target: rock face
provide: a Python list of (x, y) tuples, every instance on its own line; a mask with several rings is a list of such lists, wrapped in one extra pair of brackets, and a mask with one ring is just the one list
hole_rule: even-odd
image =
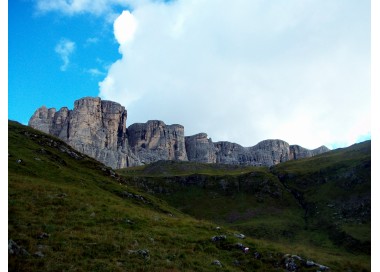
[(328, 148), (324, 146), (311, 150), (304, 148), (298, 145), (291, 145), (290, 148), (290, 155), (289, 160), (296, 159), (294, 160), (298, 159), (310, 157), (321, 154), (330, 150)]
[(141, 164), (139, 158), (133, 154), (129, 146), (126, 134), (126, 126), (127, 112), (124, 107), (117, 103), (109, 101), (103, 101), (99, 98), (86, 97), (75, 101), (72, 112), (65, 107), (56, 112), (56, 109), (47, 109), (43, 106), (36, 111), (29, 122), (29, 126), (53, 135), (65, 141), (77, 150), (98, 160), (113, 168), (122, 168)]
[(156, 120), (152, 120), (145, 123), (135, 123), (128, 127), (128, 140), (133, 152), (140, 158), (142, 163), (149, 163), (161, 160), (174, 160), (187, 161), (188, 159), (185, 146), (184, 127), (176, 124), (172, 125), (166, 125), (164, 122)]
[(43, 106), (38, 109), (35, 112), (29, 121), (29, 126), (30, 126), (36, 129), (49, 134), (53, 124), (53, 121), (56, 110), (55, 108), (51, 108), (49, 109), (44, 106)]
[(62, 139), (77, 150), (96, 159), (113, 168), (122, 168), (150, 163), (160, 160), (167, 160), (192, 161), (204, 163), (216, 163), (240, 165), (270, 166), (290, 160), (314, 156), (329, 151), (325, 146), (313, 150), (309, 150), (297, 145), (291, 145), (281, 140), (265, 140), (252, 147), (244, 147), (238, 144), (224, 141), (214, 143), (208, 138), (206, 133), (201, 133), (191, 136), (184, 137), (184, 127), (178, 124), (168, 125), (161, 121), (153, 120), (143, 123), (132, 124), (126, 129), (127, 112), (124, 107), (113, 101), (103, 101), (99, 98), (87, 97), (75, 101), (73, 111), (64, 106), (58, 111), (54, 108), (49, 109), (43, 106), (35, 111), (29, 122), (29, 126)]
[(186, 148), (189, 161), (193, 161), (207, 163), (216, 163), (240, 165), (269, 166), (275, 165), (279, 163), (294, 159), (304, 158), (314, 156), (330, 150), (324, 146), (323, 146), (313, 150), (306, 149), (297, 145), (290, 145), (286, 142), (281, 140), (265, 140), (252, 147), (244, 147), (238, 144), (224, 141), (213, 143), (211, 139), (207, 139), (207, 134), (202, 133), (191, 136), (185, 137), (186, 143)]
[(185, 142), (187, 154), (189, 161), (195, 161), (203, 163), (216, 163), (217, 161), (216, 153), (216, 149), (211, 139), (208, 139), (206, 133), (201, 133), (194, 135), (185, 137)]

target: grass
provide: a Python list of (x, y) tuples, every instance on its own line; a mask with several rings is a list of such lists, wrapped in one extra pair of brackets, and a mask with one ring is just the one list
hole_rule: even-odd
[(141, 166), (126, 168), (117, 171), (124, 176), (164, 177), (181, 176), (185, 176), (193, 174), (197, 174), (217, 176), (226, 175), (232, 175), (248, 173), (253, 171), (260, 172), (258, 171), (266, 172), (266, 167), (242, 166), (237, 165), (217, 164), (208, 164), (195, 162), (177, 161), (159, 161), (150, 164)]
[(283, 244), (308, 256), (316, 256), (338, 270), (344, 267), (355, 267), (353, 271), (370, 270), (370, 235), (371, 231), (370, 216), (370, 168), (371, 164), (370, 141), (310, 158), (282, 163), (270, 168), (243, 167), (222, 165), (200, 164), (189, 162), (159, 162), (137, 168), (123, 169), (118, 171), (127, 181), (165, 200), (172, 206), (196, 218), (211, 221), (220, 225), (233, 228), (259, 240), (272, 243), (278, 250)]
[[(148, 166), (120, 171), (125, 177), (120, 176), (111, 169), (90, 158), (75, 151), (57, 139), (14, 122), (9, 122), (8, 143), (8, 237), (29, 252), (30, 256), (8, 255), (8, 271), (284, 271), (283, 255), (287, 253), (301, 256), (329, 266), (334, 271), (370, 271), (370, 255), (353, 253), (332, 244), (325, 232), (305, 230), (302, 209), (281, 181), (266, 168), (247, 168), (213, 165), (161, 162)], [(362, 241), (368, 241), (367, 228), (360, 229), (352, 222), (348, 222), (343, 229)], [(210, 238), (216, 235), (227, 235), (227, 240), (213, 243)], [(244, 254), (235, 244), (242, 243), (250, 248), (249, 254)], [(241, 231), (248, 236), (243, 240), (234, 236)], [(213, 260), (219, 260), (224, 266), (212, 265)], [(300, 271), (316, 271), (311, 268), (300, 267)]]

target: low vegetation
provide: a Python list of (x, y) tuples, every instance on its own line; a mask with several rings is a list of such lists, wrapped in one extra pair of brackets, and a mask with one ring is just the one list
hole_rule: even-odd
[[(137, 168), (123, 169), (118, 171), (128, 182), (166, 201), (174, 207), (199, 219), (207, 220), (236, 229), (254, 238), (275, 244), (279, 248), (284, 245), (312, 255), (334, 267), (334, 263), (347, 263), (361, 269), (370, 270), (370, 234), (371, 230), (370, 205), (371, 182), (370, 177), (371, 158), (370, 153), (370, 140), (347, 148), (336, 150), (311, 158), (283, 163), (270, 168), (244, 167), (224, 165), (199, 164), (191, 162), (159, 162)], [(343, 269), (337, 265), (335, 269)]]
[[(320, 206), (325, 200), (316, 194), (320, 187), (308, 189), (289, 177), (299, 175), (297, 166), (264, 168), (162, 162), (138, 168), (115, 171), (88, 157), (73, 150), (60, 140), (14, 122), (9, 121), (8, 144), (8, 232), (9, 244), (8, 271), (287, 271), (311, 271), (324, 270), (326, 265), (333, 271), (370, 271), (370, 255), (368, 251), (370, 218), (366, 204), (360, 210), (350, 209), (343, 196), (339, 201), (327, 202), (326, 207), (327, 215), (318, 219), (317, 212), (306, 214), (303, 204)], [(353, 176), (363, 182), (351, 178), (343, 187), (360, 192), (355, 197), (362, 200), (370, 190), (364, 164), (356, 163), (357, 170)], [(320, 224), (336, 216), (339, 223), (333, 232), (336, 236), (330, 237), (330, 224), (318, 230)], [(294, 196), (298, 193), (303, 195), (303, 203)], [(351, 251), (349, 247), (352, 241), (356, 241)], [(370, 159), (363, 152), (363, 161)], [(244, 254), (244, 247), (250, 250)]]

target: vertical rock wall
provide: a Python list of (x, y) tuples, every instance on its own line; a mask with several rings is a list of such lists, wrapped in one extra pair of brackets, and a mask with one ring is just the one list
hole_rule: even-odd
[(134, 155), (129, 147), (126, 135), (126, 126), (127, 112), (124, 107), (117, 103), (109, 101), (103, 101), (99, 98), (86, 97), (75, 101), (73, 110), (69, 110), (65, 107), (56, 112), (55, 109), (47, 109), (44, 106), (36, 110), (29, 122), (29, 126), (53, 135), (63, 140), (77, 150), (104, 163), (113, 168), (122, 168), (132, 166), (140, 165), (141, 163), (138, 157)]
[(141, 158), (142, 163), (149, 163), (160, 160), (174, 160), (187, 161), (188, 159), (185, 146), (184, 127), (180, 125), (166, 125), (164, 122), (156, 120), (152, 120), (145, 123), (135, 123), (128, 127), (128, 137), (129, 143), (134, 153)]
[(203, 163), (217, 163), (216, 149), (211, 139), (208, 139), (206, 133), (201, 133), (194, 135), (185, 137), (185, 142), (188, 159), (190, 161), (195, 161)]
[(118, 103), (110, 101), (103, 101), (97, 97), (86, 97), (75, 101), (73, 111), (64, 106), (58, 111), (54, 108), (49, 109), (43, 106), (35, 111), (29, 122), (29, 126), (62, 139), (77, 150), (94, 158), (113, 168), (122, 168), (154, 162), (160, 160), (167, 160), (192, 161), (206, 163), (217, 163), (241, 165), (270, 166), (289, 160), (309, 157), (329, 151), (325, 146), (313, 150), (309, 150), (297, 145), (291, 145), (281, 140), (265, 140), (252, 147), (244, 147), (238, 144), (224, 141), (214, 143), (208, 138), (206, 133), (201, 133), (191, 136), (184, 137), (184, 127), (178, 124), (168, 125), (161, 121), (153, 120), (143, 123), (136, 123), (126, 128), (127, 114), (125, 108)]

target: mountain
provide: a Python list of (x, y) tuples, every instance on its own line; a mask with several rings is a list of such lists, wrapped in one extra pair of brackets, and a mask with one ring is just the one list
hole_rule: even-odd
[(184, 127), (178, 124), (168, 125), (158, 120), (151, 120), (144, 123), (133, 124), (126, 128), (127, 112), (119, 103), (108, 101), (103, 101), (99, 98), (86, 97), (75, 101), (73, 110), (64, 107), (57, 111), (54, 107), (49, 109), (44, 106), (37, 109), (29, 121), (29, 126), (62, 139), (76, 150), (92, 157), (115, 169), (147, 164), (161, 160), (170, 160), (212, 163), (222, 163), (238, 165), (272, 166), (285, 161), (309, 157), (328, 151), (329, 149), (323, 146), (313, 150), (309, 150), (297, 145), (290, 145), (286, 142), (281, 140), (265, 140), (251, 147), (244, 147), (238, 144), (224, 141), (214, 143), (204, 132), (191, 136), (185, 136)]
[(289, 161), (269, 168), (261, 167), (174, 161), (158, 161), (149, 165), (126, 168), (116, 171), (73, 149), (62, 140), (10, 120), (8, 129), (8, 271), (17, 271), (251, 271), (370, 271), (370, 141), (305, 159)]

